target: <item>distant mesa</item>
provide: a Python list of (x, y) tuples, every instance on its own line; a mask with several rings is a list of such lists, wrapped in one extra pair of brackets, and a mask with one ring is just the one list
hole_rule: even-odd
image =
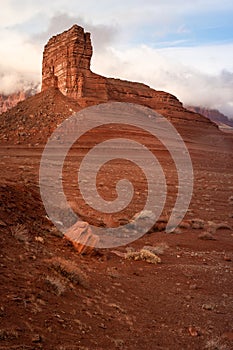
[(215, 123), (221, 128), (225, 128), (229, 127), (233, 128), (233, 119), (230, 119), (226, 116), (217, 110), (215, 109), (211, 109), (202, 107), (192, 106), (185, 106), (187, 109), (196, 113), (198, 113), (206, 117)]

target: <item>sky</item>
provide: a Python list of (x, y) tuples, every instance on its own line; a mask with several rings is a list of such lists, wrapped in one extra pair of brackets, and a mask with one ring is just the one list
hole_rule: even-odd
[(86, 31), (90, 31), (94, 50), (91, 67), (94, 72), (107, 76), (142, 82), (157, 90), (167, 91), (175, 95), (185, 104), (217, 109), (233, 119), (233, 0), (191, 0), (101, 0), (97, 1), (89, 0), (42, 0), (38, 1), (24, 0), (0, 0), (0, 93), (8, 94), (16, 91), (33, 87), (40, 89), (43, 48), (50, 37), (67, 29), (75, 23), (84, 27)]

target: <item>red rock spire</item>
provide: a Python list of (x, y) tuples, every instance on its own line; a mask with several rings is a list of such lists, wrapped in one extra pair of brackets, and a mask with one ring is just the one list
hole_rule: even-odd
[(90, 65), (92, 53), (92, 48), (90, 36), (90, 33), (85, 33), (83, 28), (77, 25), (73, 25), (70, 29), (61, 34), (52, 37), (44, 48), (42, 71), (42, 91), (49, 87), (58, 87), (61, 92), (65, 95), (71, 96), (75, 94), (82, 95), (82, 93), (79, 88), (82, 88), (83, 76), (87, 74), (90, 70)]

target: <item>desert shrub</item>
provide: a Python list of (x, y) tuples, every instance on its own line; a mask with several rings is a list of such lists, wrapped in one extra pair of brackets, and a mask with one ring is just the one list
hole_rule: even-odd
[(55, 293), (56, 294), (60, 296), (61, 295), (65, 292), (65, 285), (63, 281), (56, 277), (52, 276), (46, 276), (45, 281), (45, 282)]
[(28, 243), (28, 239), (29, 239), (28, 235), (28, 231), (25, 225), (21, 224), (17, 224), (11, 228), (11, 232), (12, 236), (18, 240), (20, 242), (24, 243)]
[(228, 350), (228, 347), (221, 342), (221, 339), (217, 338), (213, 339), (211, 339), (207, 341), (205, 348), (205, 349), (210, 350)]
[(166, 249), (167, 250), (169, 248), (167, 244), (168, 243), (162, 242), (160, 243), (159, 243), (155, 246), (144, 246), (143, 249), (148, 251), (156, 255), (163, 255)]
[(138, 261), (146, 261), (146, 262), (154, 264), (161, 263), (161, 259), (157, 255), (146, 249), (142, 249), (142, 250), (134, 252), (128, 252), (125, 257), (128, 259)]
[(10, 340), (17, 339), (19, 336), (19, 334), (17, 330), (13, 329), (0, 329), (0, 340)]
[(58, 272), (64, 277), (68, 279), (71, 283), (77, 284), (86, 288), (88, 288), (88, 284), (87, 277), (83, 271), (71, 261), (66, 260), (62, 258), (57, 257), (50, 260), (51, 267), (53, 268)]

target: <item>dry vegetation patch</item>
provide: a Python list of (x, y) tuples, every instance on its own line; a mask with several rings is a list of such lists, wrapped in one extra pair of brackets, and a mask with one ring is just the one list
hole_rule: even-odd
[(88, 288), (88, 280), (86, 274), (73, 262), (62, 258), (56, 257), (55, 257), (49, 260), (49, 262), (50, 266), (60, 274), (71, 282), (75, 284), (79, 285), (85, 288)]

